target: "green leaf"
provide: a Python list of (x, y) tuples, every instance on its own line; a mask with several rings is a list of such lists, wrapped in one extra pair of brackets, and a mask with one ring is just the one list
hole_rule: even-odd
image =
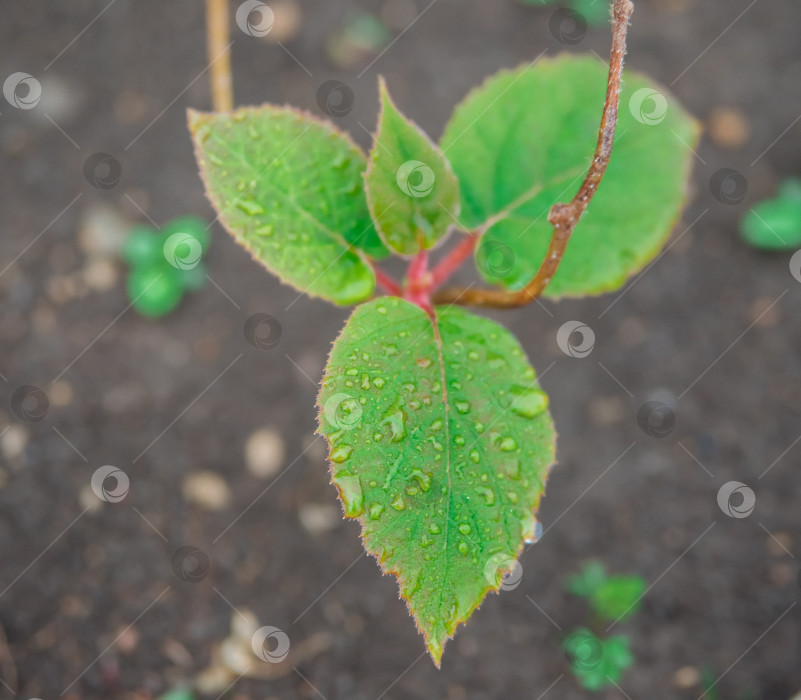
[(383, 79), (380, 79), (380, 90), (382, 109), (374, 145), (371, 151), (365, 181), (369, 208), (381, 237), (389, 247), (404, 255), (413, 255), (422, 248), (430, 249), (442, 238), (459, 214), (459, 186), (449, 164), (439, 149), (419, 128), (400, 113), (390, 97)]
[(389, 254), (376, 233), (367, 208), (361, 176), (366, 164), (364, 154), (343, 134), (327, 123), (295, 110), (267, 105), (256, 108), (243, 108), (230, 113), (211, 114), (189, 111), (189, 122), (196, 148), (196, 155), (209, 198), (227, 230), (272, 272), (305, 293), (322, 297), (339, 304), (352, 304), (370, 297), (376, 280), (365, 254), (378, 258)]
[(597, 691), (617, 683), (621, 678), (624, 671), (634, 662), (628, 637), (621, 635), (604, 639), (599, 638), (587, 629), (580, 628), (575, 630), (568, 636), (563, 645), (571, 660), (571, 670), (582, 687), (588, 690)]
[(782, 185), (776, 198), (763, 201), (750, 210), (741, 221), (741, 232), (744, 240), (754, 247), (766, 250), (783, 250), (797, 248), (801, 243), (801, 179), (788, 179)]
[(182, 299), (184, 292), (181, 275), (179, 271), (164, 263), (159, 265), (139, 266), (130, 272), (126, 281), (127, 292), (133, 306), (142, 315), (155, 318), (166, 315), (175, 309)]
[(590, 597), (590, 601), (595, 614), (604, 619), (613, 622), (630, 616), (639, 609), (641, 600), (647, 588), (645, 580), (638, 576), (613, 575), (607, 578), (593, 593)]
[[(570, 201), (578, 189), (594, 153), (609, 70), (596, 58), (563, 56), (495, 75), (458, 105), (440, 143), (461, 183), (462, 221), (472, 228), (487, 228), (477, 252), (477, 262), (484, 278), (512, 289), (522, 288), (535, 274), (545, 254), (553, 231), (546, 218), (553, 203)], [(560, 266), (545, 294), (554, 297), (602, 293), (616, 288), (657, 254), (681, 212), (699, 127), (666, 92), (638, 74), (625, 71), (620, 105), (618, 130), (611, 162), (597, 193), (575, 231)]]
[(179, 686), (159, 697), (159, 700), (195, 700), (195, 696), (191, 690), (187, 688)]
[(606, 573), (604, 567), (600, 562), (594, 560), (585, 563), (580, 572), (570, 577), (567, 582), (567, 590), (575, 595), (588, 598), (592, 596), (603, 584), (606, 580)]
[(589, 561), (583, 566), (581, 571), (568, 579), (567, 588), (571, 593), (588, 599), (595, 614), (604, 620), (615, 621), (628, 617), (639, 609), (641, 600), (647, 588), (646, 580), (639, 576), (613, 575), (608, 577), (603, 566), (599, 561)]
[(547, 407), (547, 396), (539, 389), (534, 373), (516, 339), (500, 325), (456, 307), (438, 308), (433, 319), (417, 306), (395, 297), (384, 297), (357, 307), (332, 350), (318, 400), (320, 431), (329, 441), (333, 483), (338, 487), (346, 516), (359, 519), (366, 550), (375, 556), (386, 573), (393, 573), (437, 666), (446, 641), (490, 592), (504, 586), (504, 572), (520, 573), (516, 561), (525, 541), (535, 541), (538, 531), (536, 512), (555, 450), (555, 435)]

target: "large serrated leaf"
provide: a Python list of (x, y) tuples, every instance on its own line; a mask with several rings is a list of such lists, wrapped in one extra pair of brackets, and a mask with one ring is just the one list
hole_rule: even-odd
[(267, 105), (218, 114), (189, 111), (189, 125), (195, 142), (197, 158), (208, 195), (226, 229), (272, 272), (305, 293), (322, 297), (343, 305), (370, 298), (376, 279), (365, 255), (381, 258), (389, 253), (378, 237), (368, 211), (361, 178), (367, 162), (364, 155), (350, 139), (329, 124), (292, 109)]
[(537, 529), (536, 513), (555, 450), (555, 437), (546, 399), (518, 342), (502, 326), (456, 307), (438, 308), (434, 320), (418, 307), (393, 296), (369, 302), (356, 308), (331, 352), (318, 401), (320, 431), (329, 441), (333, 483), (338, 487), (346, 515), (360, 520), (366, 550), (376, 557), (385, 572), (397, 575), (401, 592), (437, 666), (445, 644), (489, 592), (501, 588), (504, 572), (512, 569), (525, 541), (534, 540)]
[(449, 164), (437, 146), (414, 124), (401, 114), (391, 99), (382, 78), (380, 82), (381, 115), (365, 178), (369, 208), (381, 236), (390, 248), (404, 255), (413, 255), (422, 248), (430, 249), (440, 240), (458, 217), (460, 205), (458, 182)]
[[(486, 279), (519, 290), (534, 276), (546, 252), (552, 232), (547, 213), (555, 203), (569, 201), (576, 193), (594, 152), (609, 69), (594, 57), (560, 57), (511, 71), (504, 71), (486, 81), (457, 107), (440, 142), (459, 179), (462, 199), (462, 221), (472, 228), (488, 228), (477, 251), (477, 265)], [(687, 179), (699, 130), (697, 124), (666, 91), (640, 75), (626, 71), (621, 95), (617, 135), (610, 166), (588, 210), (576, 228), (560, 266), (544, 295), (554, 297), (594, 294), (612, 290), (645, 265), (661, 248), (679, 215), (686, 195)]]

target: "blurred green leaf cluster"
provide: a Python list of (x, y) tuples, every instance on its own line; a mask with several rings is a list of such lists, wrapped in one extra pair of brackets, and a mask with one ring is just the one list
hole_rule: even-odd
[(640, 576), (607, 575), (603, 565), (597, 561), (591, 561), (586, 563), (580, 572), (568, 579), (567, 588), (572, 593), (587, 599), (596, 616), (606, 621), (615, 622), (630, 616), (639, 608), (641, 599), (646, 589), (646, 581)]
[[(589, 690), (596, 691), (618, 682), (624, 672), (633, 662), (628, 635), (621, 635), (602, 639), (586, 628), (578, 628), (569, 635), (562, 646), (571, 660), (571, 669), (581, 686)], [(608, 575), (603, 565), (597, 561), (589, 561), (582, 567), (581, 571), (568, 579), (566, 587), (569, 592), (588, 600), (595, 616), (599, 621), (615, 623), (629, 616), (638, 609), (646, 588), (646, 581), (640, 576)]]
[(160, 697), (159, 700), (195, 700), (195, 696), (191, 690), (185, 687), (179, 686), (169, 691)]
[(178, 306), (185, 292), (199, 289), (206, 283), (206, 270), (201, 260), (209, 245), (209, 235), (204, 221), (196, 217), (185, 216), (172, 219), (159, 231), (143, 225), (134, 227), (128, 234), (122, 252), (123, 259), (131, 267), (126, 284), (127, 292), (132, 305), (140, 314), (150, 317), (158, 317), (168, 314)]
[(741, 234), (744, 240), (753, 247), (766, 250), (782, 250), (796, 248), (801, 245), (801, 179), (793, 178), (784, 181), (775, 198), (763, 201), (749, 211), (741, 221)]
[(633, 662), (628, 636), (621, 635), (604, 639), (599, 638), (588, 629), (580, 628), (570, 634), (562, 646), (571, 660), (571, 669), (581, 686), (588, 690), (597, 691), (619, 681), (625, 671)]

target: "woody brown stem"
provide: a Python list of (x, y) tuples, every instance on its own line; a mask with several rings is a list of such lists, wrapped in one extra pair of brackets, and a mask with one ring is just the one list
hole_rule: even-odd
[(526, 305), (541, 295), (550, 282), (558, 268), (573, 230), (595, 194), (610, 161), (617, 122), (622, 69), (625, 54), (628, 25), (633, 9), (632, 0), (614, 0), (613, 17), (613, 36), (607, 90), (596, 150), (588, 172), (579, 190), (570, 202), (556, 204), (551, 209), (548, 218), (553, 227), (553, 234), (545, 257), (533, 279), (522, 289), (516, 292), (494, 289), (445, 289), (435, 295), (433, 301), (437, 304), (455, 304), (502, 308), (512, 308)]
[(229, 29), (228, 0), (207, 0), (206, 9), (207, 41), (207, 52), (210, 65), (210, 79), (213, 109), (217, 112), (227, 112), (233, 110), (232, 76), (230, 58)]

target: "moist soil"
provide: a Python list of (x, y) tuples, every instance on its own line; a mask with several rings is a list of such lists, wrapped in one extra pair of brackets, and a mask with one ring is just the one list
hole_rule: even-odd
[[(236, 608), (286, 632), (297, 655), (267, 680), (241, 678), (226, 694), (235, 698), (423, 699), (588, 698), (572, 676), (560, 642), (574, 627), (592, 623), (585, 603), (565, 593), (565, 579), (589, 559), (600, 559), (610, 570), (642, 575), (650, 585), (641, 610), (609, 632), (629, 634), (636, 663), (602, 698), (699, 698), (702, 677), (719, 678), (716, 697), (786, 700), (801, 689), (798, 466), (801, 407), (801, 285), (789, 272), (790, 253), (760, 253), (743, 245), (737, 234), (739, 218), (801, 168), (800, 5), (790, 0), (638, 0), (627, 67), (648, 73), (671, 89), (708, 130), (695, 155), (691, 200), (664, 255), (620, 292), (586, 300), (548, 302), (493, 316), (519, 336), (546, 388), (559, 434), (558, 457), (540, 513), (547, 533), (522, 555), (523, 579), (515, 589), (490, 597), (448, 646), (440, 671), (432, 665), (395, 586), (362, 551), (356, 523), (340, 521), (321, 440), (314, 440), (316, 388), (328, 350), (349, 312), (300, 295), (268, 274), (215, 225), (207, 262), (211, 281), (163, 320), (147, 320), (128, 308), (122, 264), (107, 264), (115, 226), (86, 223), (108, 209), (132, 221), (158, 223), (187, 212), (214, 219), (200, 185), (185, 124), (185, 107), (209, 108), (202, 3), (74, 0), (69, 3), (6, 3), (0, 28), (3, 76), (23, 70), (42, 82), (42, 102), (31, 110), (0, 108), (1, 187), (0, 296), (0, 445), (0, 621), (8, 642), (0, 642), (0, 678), (22, 698), (148, 698), (205, 669), (228, 632)], [(377, 117), (377, 74), (386, 76), (398, 104), (435, 138), (468, 89), (496, 70), (562, 51), (609, 51), (605, 27), (559, 34), (552, 9), (477, 0), (383, 3), (400, 28), (425, 11), (381, 56), (344, 69), (334, 64), (325, 45), (357, 8), (379, 14), (381, 3), (303, 0), (301, 25), (279, 45), (232, 32), (237, 103), (289, 103), (320, 114), (315, 94), (325, 80), (343, 80), (355, 93), (353, 108), (337, 122), (365, 148)], [(246, 468), (245, 443), (257, 429), (275, 430), (286, 446), (277, 471), (265, 479)], [(131, 491), (120, 503), (100, 503), (89, 487), (95, 469), (115, 465), (129, 477)], [(571, 319), (592, 327), (597, 344), (585, 359), (567, 357), (556, 345), (556, 331)], [(717, 506), (718, 489), (733, 480), (753, 488), (757, 503), (749, 517), (731, 518)], [(269, 314), (281, 323), (280, 343), (258, 350), (244, 337), (244, 321), (253, 313)], [(45, 391), (50, 407), (39, 421), (22, 421), (12, 408), (12, 393), (27, 384)], [(90, 184), (83, 172), (86, 159), (98, 152), (111, 154), (122, 167), (118, 184), (106, 189)], [(673, 429), (644, 431), (636, 416), (648, 400), (672, 406)], [(202, 550), (188, 565), (176, 552), (186, 545)], [(724, 167), (740, 175), (720, 186)]]

